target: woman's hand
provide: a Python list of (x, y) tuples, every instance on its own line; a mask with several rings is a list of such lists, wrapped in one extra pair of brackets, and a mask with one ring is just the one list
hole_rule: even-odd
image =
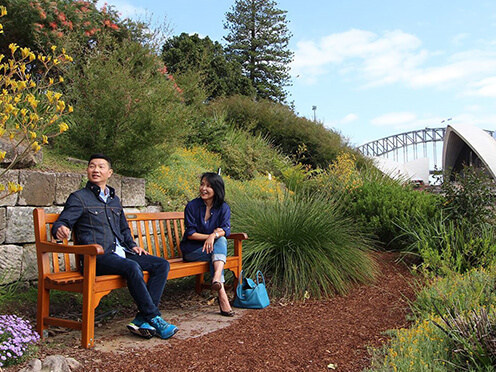
[(215, 239), (215, 233), (211, 234), (210, 234), (205, 241), (203, 247), (202, 252), (211, 253), (212, 253)]

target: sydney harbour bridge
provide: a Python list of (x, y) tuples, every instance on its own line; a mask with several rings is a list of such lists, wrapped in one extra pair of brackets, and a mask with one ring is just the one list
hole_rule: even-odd
[[(430, 162), (430, 170), (442, 170), (442, 155), (443, 143), (446, 132), (446, 126), (439, 128), (426, 128), (393, 135), (373, 141), (367, 143), (357, 147), (357, 148), (363, 155), (373, 157), (386, 157), (400, 163), (404, 163), (421, 158), (429, 158)], [(494, 131), (485, 130), (492, 136)]]

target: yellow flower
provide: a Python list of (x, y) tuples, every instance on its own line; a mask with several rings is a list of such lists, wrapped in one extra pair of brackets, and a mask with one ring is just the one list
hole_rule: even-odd
[(64, 79), (61, 75), (59, 78), (59, 82), (63, 82), (64, 80)]
[(2, 160), (4, 159), (6, 155), (6, 151), (0, 151), (0, 161), (4, 161)]
[(60, 100), (60, 101), (57, 102), (57, 111), (62, 112), (64, 111), (65, 107), (65, 102)]
[(0, 6), (0, 17), (2, 17), (6, 15), (7, 14), (7, 10), (5, 6)]
[(72, 105), (68, 105), (68, 112), (71, 113), (73, 112), (73, 106)]
[(46, 135), (42, 135), (43, 143), (44, 144), (48, 144), (48, 137)]
[(68, 130), (69, 129), (68, 125), (64, 122), (63, 122), (59, 124), (59, 129), (61, 134), (62, 133)]
[(8, 182), (8, 189), (9, 193), (16, 193), (22, 191), (23, 187), (20, 185), (13, 182)]
[(21, 56), (23, 59), (28, 58), (31, 52), (29, 48), (25, 47), (23, 48), (21, 48)]
[(31, 140), (36, 138), (37, 136), (37, 134), (35, 132), (29, 131), (30, 137)]
[(19, 47), (16, 43), (12, 43), (10, 44), (9, 45), (9, 49), (10, 49), (12, 54), (16, 53), (15, 52)]
[(39, 145), (37, 141), (33, 142), (31, 146), (32, 150), (36, 153), (37, 152), (41, 149), (41, 146)]
[(52, 52), (56, 52), (54, 51), (58, 48), (57, 47), (56, 45), (52, 45), (51, 48)]

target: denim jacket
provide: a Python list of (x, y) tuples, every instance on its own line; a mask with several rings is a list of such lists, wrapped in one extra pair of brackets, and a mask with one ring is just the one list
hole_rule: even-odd
[(115, 251), (116, 247), (116, 238), (127, 253), (135, 254), (131, 249), (137, 245), (132, 236), (122, 207), (119, 199), (115, 194), (115, 190), (109, 186), (110, 193), (106, 203), (99, 197), (100, 189), (97, 185), (88, 182), (85, 188), (72, 193), (67, 200), (64, 208), (57, 221), (53, 224), (52, 231), (52, 236), (54, 236), (59, 227), (63, 225), (73, 230), (74, 237), (78, 244), (98, 244), (102, 246), (106, 254)]

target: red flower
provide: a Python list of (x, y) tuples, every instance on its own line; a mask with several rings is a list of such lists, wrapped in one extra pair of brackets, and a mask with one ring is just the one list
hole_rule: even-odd
[(56, 28), (57, 30), (57, 24), (54, 22), (50, 22), (49, 25), (51, 28), (55, 30)]

